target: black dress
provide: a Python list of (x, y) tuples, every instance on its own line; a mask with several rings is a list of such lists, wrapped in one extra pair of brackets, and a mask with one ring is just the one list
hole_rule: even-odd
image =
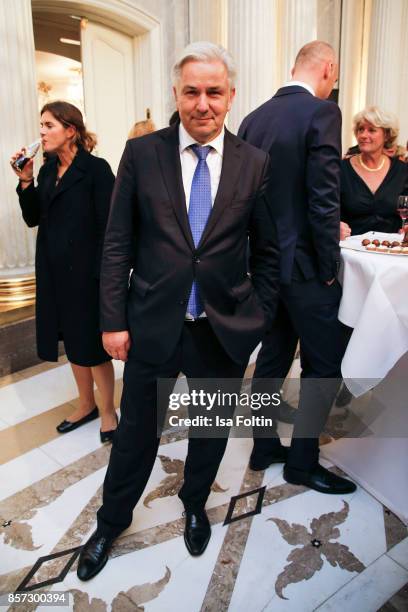
[(94, 156), (81, 148), (57, 185), (57, 158), (53, 158), (40, 168), (37, 188), (32, 184), (24, 190), (17, 188), (23, 217), (29, 227), (39, 226), (36, 249), (36, 313), (37, 347), (39, 358), (50, 361), (58, 361), (58, 340), (63, 339), (67, 356), (70, 362), (83, 366), (95, 366), (109, 360), (109, 355), (103, 350), (99, 322), (99, 273), (104, 235), (109, 212), (110, 200), (114, 182), (114, 176), (107, 161)]
[(347, 223), (351, 228), (351, 235), (362, 234), (368, 231), (376, 231), (390, 233), (398, 232), (402, 224), (401, 219), (396, 211), (398, 196), (408, 192), (408, 165), (397, 159), (392, 160), (389, 170), (374, 195), (366, 184), (353, 168), (349, 159), (341, 161), (341, 220)]

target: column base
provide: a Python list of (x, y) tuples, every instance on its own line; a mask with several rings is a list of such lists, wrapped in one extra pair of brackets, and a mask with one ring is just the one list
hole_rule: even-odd
[(36, 283), (34, 273), (27, 274), (4, 276), (0, 275), (0, 312), (3, 312), (14, 309), (32, 305), (35, 303), (35, 291)]

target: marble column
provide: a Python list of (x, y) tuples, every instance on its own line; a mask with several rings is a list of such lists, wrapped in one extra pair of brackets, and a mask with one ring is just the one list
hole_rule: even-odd
[(342, 111), (343, 120), (342, 129), (342, 144), (344, 153), (355, 141), (352, 130), (352, 117), (365, 106), (367, 81), (368, 46), (369, 41), (371, 10), (371, 0), (343, 0), (342, 11), (341, 40), (339, 87), (339, 105)]
[(0, 64), (2, 68), (2, 75), (0, 81), (0, 95), (2, 114), (2, 123), (0, 145), (1, 158), (0, 173), (0, 284), (3, 279), (33, 272), (35, 244), (35, 232), (27, 228), (22, 219), (16, 191), (17, 179), (9, 166), (9, 158), (14, 151), (38, 138), (39, 126), (33, 30), (30, 0), (1, 0), (0, 5)]
[(395, 113), (399, 119), (401, 128), (399, 142), (404, 142), (408, 137), (407, 93), (408, 89), (408, 8), (406, 0), (373, 0), (371, 19), (371, 33), (368, 60), (367, 88), (366, 101), (368, 105), (375, 104), (384, 109)]
[(237, 65), (237, 94), (228, 121), (229, 129), (236, 132), (243, 118), (250, 112), (273, 95), (279, 84), (276, 71), (278, 51), (278, 0), (228, 0), (228, 48), (234, 57)]
[(339, 45), (340, 39), (342, 0), (317, 0), (317, 39), (325, 41), (332, 45), (336, 52), (339, 53)]
[(203, 41), (208, 41), (227, 46), (227, 18), (228, 0), (189, 0), (189, 16), (190, 42)]
[(282, 17), (280, 71), (279, 77), (282, 84), (291, 78), (291, 72), (297, 53), (304, 44), (317, 39), (318, 7), (317, 0), (284, 0), (281, 4), (281, 11)]

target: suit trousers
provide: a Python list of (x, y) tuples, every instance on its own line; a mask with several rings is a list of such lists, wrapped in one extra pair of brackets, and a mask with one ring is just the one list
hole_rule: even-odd
[[(133, 510), (143, 493), (153, 468), (160, 440), (157, 433), (157, 414), (164, 415), (167, 407), (168, 399), (179, 373), (183, 372), (191, 383), (190, 379), (212, 379), (219, 378), (238, 379), (230, 382), (237, 392), (247, 364), (238, 364), (232, 361), (219, 342), (206, 317), (193, 322), (185, 322), (180, 339), (172, 356), (163, 364), (150, 364), (133, 359), (131, 349), (124, 371), (120, 422), (114, 438), (103, 490), (103, 504), (97, 514), (99, 532), (108, 537), (116, 537), (131, 524)], [(187, 455), (184, 472), (184, 483), (179, 493), (186, 510), (199, 510), (204, 508), (226, 447), (228, 439), (227, 435), (220, 438), (189, 438)], [(157, 379), (166, 379), (160, 383), (168, 386), (165, 393), (160, 393), (162, 405), (158, 407), (157, 396)], [(216, 381), (210, 380), (210, 385), (216, 385)], [(203, 381), (203, 388), (208, 384)]]
[[(348, 336), (347, 329), (338, 319), (338, 312), (341, 295), (341, 287), (337, 280), (329, 286), (314, 278), (308, 280), (294, 280), (288, 285), (281, 285), (280, 299), (277, 314), (272, 327), (264, 339), (257, 360), (254, 376), (254, 387), (257, 391), (278, 392), (291, 367), (298, 340), (300, 341), (300, 353), (302, 372), (298, 410), (296, 416), (292, 440), (287, 462), (288, 467), (310, 472), (317, 464), (319, 455), (318, 438), (324, 426), (341, 381), (341, 362), (346, 348)], [(280, 444), (278, 435), (268, 439), (262, 436), (262, 431), (254, 428), (254, 449), (258, 456), (269, 455), (275, 451)]]

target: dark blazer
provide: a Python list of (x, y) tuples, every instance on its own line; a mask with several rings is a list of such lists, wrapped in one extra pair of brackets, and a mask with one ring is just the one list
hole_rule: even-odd
[(53, 158), (40, 168), (37, 188), (32, 184), (24, 190), (17, 189), (24, 220), (30, 228), (39, 225), (36, 252), (36, 272), (37, 294), (36, 303), (37, 345), (40, 358), (51, 361), (58, 360), (58, 337), (63, 338), (68, 359), (74, 363), (85, 366), (96, 365), (109, 359), (101, 344), (99, 328), (99, 275), (104, 233), (109, 212), (109, 206), (114, 180), (114, 176), (107, 161), (91, 155), (80, 147), (72, 163), (56, 187), (57, 167), (57, 157)]
[(339, 209), (341, 144), (340, 139), (341, 114), (337, 105), (332, 102), (315, 97), (301, 86), (289, 86), (279, 89), (275, 96), (246, 117), (240, 127), (238, 135), (248, 142), (269, 153), (274, 176), (279, 176), (279, 181), (269, 181), (268, 192), (277, 226), (281, 256), (281, 283), (289, 284), (293, 274), (308, 279), (318, 276), (322, 281), (331, 280), (336, 274), (340, 260), (339, 239)]
[[(120, 165), (112, 199), (111, 210), (104, 246), (101, 277), (101, 328), (106, 331), (130, 330), (133, 344), (132, 357), (151, 363), (162, 363), (170, 357), (181, 334), (190, 291), (194, 277), (198, 281), (209, 322), (225, 350), (236, 363), (244, 362), (261, 339), (268, 321), (273, 317), (277, 301), (278, 257), (274, 226), (265, 199), (269, 168), (267, 155), (245, 143), (227, 131), (225, 133), (223, 163), (219, 187), (210, 217), (198, 247), (194, 247), (188, 218), (182, 181), (177, 124), (152, 134), (128, 141)], [(247, 273), (247, 250), (248, 234), (251, 246), (250, 278)], [(128, 279), (130, 266), (134, 266), (128, 291)]]

